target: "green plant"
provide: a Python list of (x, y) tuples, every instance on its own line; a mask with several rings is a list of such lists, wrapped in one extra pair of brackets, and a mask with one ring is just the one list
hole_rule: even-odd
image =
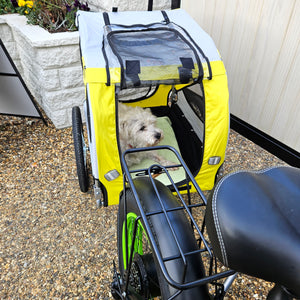
[(77, 29), (75, 25), (75, 17), (77, 9), (90, 10), (87, 4), (81, 4), (78, 0), (72, 1), (74, 0), (37, 0), (34, 2), (34, 6), (27, 16), (28, 20), (28, 23), (41, 26), (46, 29), (50, 32), (67, 31), (73, 31)]
[(77, 30), (75, 23), (76, 12), (78, 9), (83, 10), (90, 10), (87, 3), (82, 3), (77, 0), (36, 0), (32, 1), (28, 0), (0, 0), (0, 14), (9, 13), (18, 13), (26, 16), (29, 24), (38, 25), (44, 28), (50, 32), (71, 31)]
[(18, 5), (18, 4), (17, 0), (12, 0), (14, 1), (8, 0), (0, 0), (0, 14), (15, 13), (20, 13), (20, 9), (21, 9)]

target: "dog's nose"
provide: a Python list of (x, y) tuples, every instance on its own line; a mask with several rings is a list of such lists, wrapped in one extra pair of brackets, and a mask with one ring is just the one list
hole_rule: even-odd
[(157, 132), (155, 135), (155, 137), (158, 141), (161, 137), (161, 133)]

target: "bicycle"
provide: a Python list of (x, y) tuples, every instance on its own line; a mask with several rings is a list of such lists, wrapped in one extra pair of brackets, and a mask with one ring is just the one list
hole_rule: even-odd
[[(118, 252), (120, 273), (114, 268), (114, 279), (112, 285), (112, 294), (115, 299), (151, 299), (158, 297), (165, 299), (223, 299), (234, 280), (238, 272), (257, 277), (275, 283), (268, 295), (268, 300), (300, 298), (300, 169), (282, 166), (275, 167), (260, 171), (240, 171), (229, 174), (220, 179), (207, 199), (184, 162), (176, 150), (168, 146), (161, 146), (139, 149), (130, 149), (124, 152), (122, 157), (124, 189), (120, 197), (118, 219)], [(177, 187), (167, 170), (173, 166), (164, 167), (154, 164), (147, 169), (129, 170), (126, 165), (125, 155), (134, 151), (150, 151), (154, 149), (167, 149), (176, 153), (179, 163), (176, 167), (185, 169), (186, 181), (184, 186)], [(163, 172), (169, 177), (170, 185), (166, 186), (154, 178)], [(191, 186), (195, 186), (197, 197), (192, 196), (190, 192)]]

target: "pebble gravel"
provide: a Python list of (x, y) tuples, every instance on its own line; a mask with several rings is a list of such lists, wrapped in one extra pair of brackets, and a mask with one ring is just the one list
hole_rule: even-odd
[[(117, 221), (117, 206), (97, 208), (92, 189), (85, 193), (80, 192), (76, 171), (72, 133), (71, 128), (57, 130), (48, 119), (48, 127), (41, 120), (6, 116), (0, 116), (0, 299), (112, 299), (110, 291), (110, 283), (112, 279), (113, 260), (117, 261), (116, 227)], [(232, 130), (229, 139), (224, 168), (225, 174), (235, 169), (259, 169), (284, 163)], [(272, 284), (246, 276), (239, 275), (226, 299), (264, 299)]]

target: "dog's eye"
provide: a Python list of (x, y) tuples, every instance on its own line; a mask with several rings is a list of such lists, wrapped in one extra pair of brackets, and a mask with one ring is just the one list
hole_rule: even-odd
[(147, 126), (142, 125), (144, 126), (141, 126), (140, 131), (144, 131), (146, 127)]

